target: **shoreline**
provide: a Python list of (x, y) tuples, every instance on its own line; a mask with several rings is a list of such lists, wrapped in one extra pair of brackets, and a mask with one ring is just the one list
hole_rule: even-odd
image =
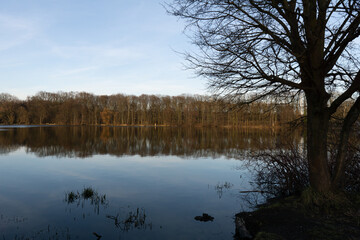
[(359, 201), (360, 195), (352, 208), (342, 207), (338, 209), (332, 209), (327, 212), (320, 210), (321, 205), (314, 208), (304, 205), (299, 197), (290, 197), (282, 199), (278, 199), (260, 206), (255, 210), (251, 212), (241, 212), (235, 215), (235, 223), (236, 229), (234, 239), (240, 240), (251, 239), (259, 240), (302, 239), (326, 239), (331, 240), (356, 239), (360, 239), (360, 203)]
[(62, 124), (50, 123), (46, 123), (44, 124), (10, 124), (12, 125), (6, 124), (0, 124), (0, 128), (3, 127), (46, 127), (57, 126), (78, 127), (96, 126), (101, 127), (156, 127), (183, 127), (189, 128), (187, 127), (194, 128), (213, 128), (234, 129), (259, 129), (257, 130), (266, 129), (277, 130), (282, 128), (285, 126), (268, 126), (264, 125), (244, 126), (231, 126), (227, 125), (223, 126), (203, 126), (195, 125), (191, 126), (187, 125), (181, 125), (151, 124), (138, 124), (134, 125), (124, 124), (114, 124), (116, 125), (108, 124)]

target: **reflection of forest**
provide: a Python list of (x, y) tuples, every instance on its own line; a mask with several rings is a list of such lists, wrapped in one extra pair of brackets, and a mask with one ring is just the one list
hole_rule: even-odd
[(290, 134), (284, 131), (278, 131), (263, 129), (259, 130), (215, 128), (198, 128), (190, 129), (170, 127), (99, 127), (95, 126), (91, 127), (71, 127), (59, 126), (55, 127), (11, 128), (6, 131), (0, 131), (0, 154), (14, 151), (18, 148), (24, 146), (27, 152), (32, 152), (39, 156), (80, 157), (87, 157), (96, 154), (108, 154), (117, 156), (130, 155), (150, 156), (161, 155), (173, 155), (185, 157), (205, 157), (209, 156), (216, 157), (220, 155), (224, 155), (228, 157), (238, 157), (243, 156), (251, 151), (255, 151), (267, 149), (283, 148), (290, 140), (296, 144), (300, 142), (300, 133), (294, 133)]

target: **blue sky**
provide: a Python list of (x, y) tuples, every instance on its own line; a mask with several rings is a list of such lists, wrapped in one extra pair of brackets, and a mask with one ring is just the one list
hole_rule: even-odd
[(56, 92), (61, 91), (84, 91), (96, 94), (114, 94), (119, 93), (139, 95), (144, 94), (179, 95), (184, 93), (191, 94), (206, 94), (206, 81), (196, 78), (193, 72), (183, 70), (184, 58), (174, 51), (185, 51), (193, 48), (189, 40), (183, 33), (184, 23), (175, 17), (168, 15), (158, 0), (19, 0), (6, 1), (2, 0), (1, 4), (0, 17), (0, 70), (1, 92), (10, 93), (22, 99), (35, 94), (40, 91)]

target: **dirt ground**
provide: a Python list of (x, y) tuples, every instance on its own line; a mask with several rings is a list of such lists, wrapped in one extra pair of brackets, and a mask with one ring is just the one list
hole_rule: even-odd
[[(255, 240), (266, 239), (313, 239), (342, 240), (360, 240), (360, 212), (359, 208), (349, 209), (343, 211), (337, 210), (336, 212), (326, 213), (307, 208), (300, 204), (294, 204), (294, 200), (284, 200), (262, 206), (257, 210), (253, 212), (243, 212), (236, 215), (245, 221), (245, 226)], [(237, 234), (234, 239), (250, 239), (248, 238), (240, 238)]]

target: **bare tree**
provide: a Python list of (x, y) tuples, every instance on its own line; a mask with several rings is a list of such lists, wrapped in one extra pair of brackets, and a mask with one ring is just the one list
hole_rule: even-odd
[[(356, 55), (359, 51), (354, 41), (360, 34), (360, 2), (356, 0), (225, 0), (175, 0), (166, 6), (170, 13), (188, 21), (188, 29), (200, 51), (196, 53), (187, 54), (187, 59), (198, 74), (209, 79), (209, 86), (221, 95), (245, 96), (249, 102), (259, 100), (271, 95), (281, 97), (305, 92), (307, 107), (307, 155), (310, 184), (318, 192), (328, 192), (338, 189), (344, 177), (345, 157), (350, 131), (360, 112), (360, 74)], [(328, 164), (327, 149), (327, 139), (330, 119), (344, 101), (352, 97), (357, 98), (344, 119), (338, 145), (335, 173), (331, 175)], [(335, 92), (341, 93), (335, 97)]]
[(19, 101), (16, 97), (6, 93), (0, 93), (0, 114), (1, 118), (5, 124), (13, 124), (15, 121), (16, 116), (15, 114), (17, 106), (19, 102)]

